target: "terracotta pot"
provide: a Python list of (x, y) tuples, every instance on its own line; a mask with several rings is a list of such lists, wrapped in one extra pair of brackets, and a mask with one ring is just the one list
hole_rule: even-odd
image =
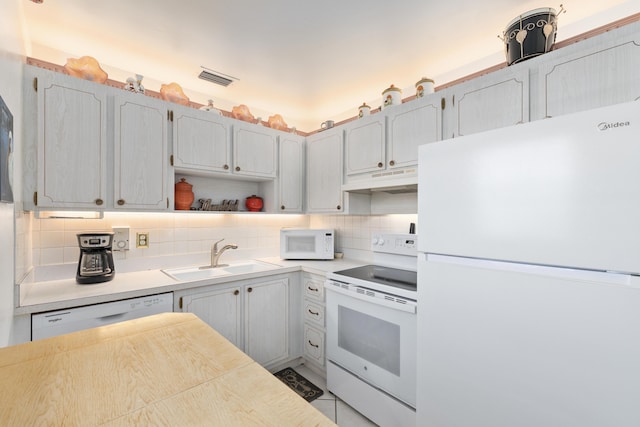
[(191, 205), (194, 200), (194, 194), (192, 190), (192, 185), (187, 182), (185, 178), (181, 178), (180, 182), (175, 184), (175, 210), (190, 210)]
[(246, 202), (245, 202), (247, 209), (251, 212), (258, 212), (262, 210), (263, 206), (263, 200), (261, 197), (254, 195), (251, 196), (246, 198)]

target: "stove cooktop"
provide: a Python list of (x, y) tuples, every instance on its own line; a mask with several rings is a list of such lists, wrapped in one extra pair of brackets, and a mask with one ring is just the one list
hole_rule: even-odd
[[(334, 272), (331, 276), (336, 279), (340, 280), (349, 281), (348, 279), (356, 279), (351, 282), (357, 285), (367, 287), (367, 282), (388, 287), (388, 291), (392, 293), (394, 289), (405, 291), (402, 293), (411, 292), (417, 292), (417, 272), (388, 267), (373, 265), (366, 265), (358, 267)], [(384, 291), (385, 289), (378, 286), (374, 286), (378, 289)]]

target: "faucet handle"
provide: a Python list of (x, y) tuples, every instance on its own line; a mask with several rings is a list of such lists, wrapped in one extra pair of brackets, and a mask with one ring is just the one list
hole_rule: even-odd
[(217, 247), (218, 243), (222, 242), (225, 239), (223, 238), (219, 240), (215, 242), (214, 241), (213, 247), (213, 249), (216, 253), (217, 251)]

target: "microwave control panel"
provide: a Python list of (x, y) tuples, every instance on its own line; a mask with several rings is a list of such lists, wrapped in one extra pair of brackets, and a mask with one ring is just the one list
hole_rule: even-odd
[(333, 232), (327, 232), (325, 233), (324, 242), (324, 249), (325, 253), (333, 253), (334, 249), (334, 241)]

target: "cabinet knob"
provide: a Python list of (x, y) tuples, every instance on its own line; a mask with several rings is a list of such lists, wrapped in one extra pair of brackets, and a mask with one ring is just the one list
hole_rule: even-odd
[(281, 205), (280, 209), (283, 210), (285, 210), (285, 206), (283, 205)]
[(247, 288), (247, 292), (251, 293), (253, 289), (254, 288), (251, 287)]
[(383, 164), (384, 163), (380, 162), (377, 164), (378, 168), (382, 168), (383, 166)]
[(389, 163), (390, 166), (394, 166), (395, 165), (395, 161), (393, 160), (392, 159)]
[(224, 170), (228, 170), (229, 169), (229, 165), (225, 164), (223, 167)]
[(341, 210), (341, 206), (339, 205), (337, 205), (336, 209), (339, 210)]
[(235, 171), (239, 171), (242, 169), (238, 166), (236, 166), (235, 169)]
[(311, 346), (315, 348), (319, 348), (319, 345), (313, 344), (309, 339), (308, 342)]
[(239, 295), (240, 291), (236, 289), (237, 290), (234, 290), (233, 294), (235, 295)]
[(117, 202), (117, 203), (119, 206), (123, 206), (125, 204), (125, 200), (123, 199), (119, 199)]
[(100, 206), (104, 203), (102, 199), (99, 198), (95, 200), (95, 204), (98, 206)]

